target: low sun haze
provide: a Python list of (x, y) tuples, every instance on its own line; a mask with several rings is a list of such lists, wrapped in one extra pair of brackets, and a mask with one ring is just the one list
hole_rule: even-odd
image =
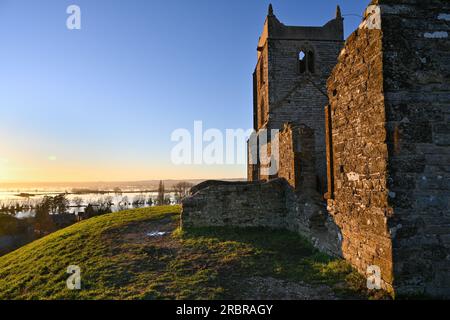
[[(267, 12), (269, 1), (256, 0), (178, 1), (60, 0), (0, 0), (0, 58), (2, 65), (0, 76), (0, 182), (23, 181), (112, 181), (158, 179), (177, 179), (242, 178), (246, 176), (245, 158), (242, 163), (219, 165), (174, 165), (171, 160), (171, 151), (175, 144), (171, 139), (172, 132), (180, 127), (192, 131), (195, 120), (202, 120), (204, 128), (231, 129), (250, 129), (252, 125), (252, 74), (256, 61), (256, 46)], [(287, 25), (321, 26), (334, 17), (337, 3), (341, 6), (345, 22), (345, 35), (349, 35), (359, 23), (367, 1), (339, 0), (335, 2), (327, 0), (273, 0), (273, 6), (276, 16)], [(67, 7), (74, 4), (81, 8), (81, 30), (67, 30)]]

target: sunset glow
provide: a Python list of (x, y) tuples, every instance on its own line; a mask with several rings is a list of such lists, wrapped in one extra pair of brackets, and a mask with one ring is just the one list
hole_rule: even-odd
[(0, 159), (0, 180), (6, 180), (10, 179), (8, 174), (8, 170), (6, 164), (7, 166), (7, 160), (5, 159)]
[[(223, 132), (227, 129), (252, 129), (252, 79), (256, 40), (260, 34), (268, 3), (236, 2), (219, 1), (213, 5), (208, 1), (201, 1), (194, 6), (188, 1), (178, 1), (175, 7), (161, 2), (138, 1), (133, 5), (125, 6), (119, 1), (89, 1), (81, 0), (76, 3), (84, 12), (81, 30), (68, 30), (65, 25), (67, 4), (45, 0), (38, 6), (25, 1), (13, 1), (1, 2), (0, 36), (4, 50), (0, 50), (0, 58), (3, 62), (0, 77), (0, 118), (2, 122), (0, 129), (0, 157), (9, 161), (0, 161), (0, 181), (102, 181), (164, 179), (246, 178), (246, 164), (218, 164), (174, 165), (171, 160), (171, 151), (175, 144), (171, 140), (171, 133), (181, 128), (192, 132), (194, 121), (202, 120), (205, 130), (211, 128)], [(319, 25), (326, 22), (334, 13), (334, 5), (328, 11), (312, 16), (303, 11), (294, 10), (298, 5), (295, 0), (277, 4), (287, 22)], [(230, 25), (229, 16), (223, 14), (231, 7), (239, 7), (239, 15), (232, 15), (232, 28), (223, 28)], [(349, 10), (360, 12), (364, 5), (355, 5), (349, 1)], [(357, 19), (348, 18), (349, 30), (358, 24)], [(188, 11), (192, 19), (184, 21)], [(181, 29), (178, 21), (185, 22)]]

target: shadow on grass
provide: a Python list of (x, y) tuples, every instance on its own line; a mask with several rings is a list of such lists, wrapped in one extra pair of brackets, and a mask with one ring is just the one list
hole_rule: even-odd
[(250, 277), (269, 277), (281, 280), (306, 283), (312, 285), (326, 285), (331, 287), (337, 295), (343, 298), (362, 298), (363, 296), (360, 291), (363, 279), (344, 260), (331, 257), (318, 251), (304, 238), (292, 232), (262, 228), (247, 228), (243, 229), (223, 227), (219, 228), (192, 228), (182, 232), (181, 237), (186, 247), (204, 250), (209, 250), (210, 254), (228, 262), (228, 267), (220, 272), (225, 274), (221, 275), (222, 285), (226, 288), (225, 292), (231, 295), (235, 295), (244, 288), (239, 286), (243, 279)]

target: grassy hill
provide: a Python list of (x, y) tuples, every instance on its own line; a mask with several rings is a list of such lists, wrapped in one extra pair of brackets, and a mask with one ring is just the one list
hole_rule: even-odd
[[(333, 259), (314, 250), (305, 240), (294, 233), (261, 229), (206, 228), (181, 231), (179, 227), (180, 207), (156, 207), (119, 212), (90, 219), (61, 230), (0, 258), (0, 299), (219, 299), (230, 298), (316, 299), (367, 298), (359, 290), (364, 281), (343, 261)], [(82, 289), (74, 291), (66, 289), (66, 280), (69, 276), (66, 272), (68, 265), (78, 265), (81, 269)], [(167, 232), (162, 236), (148, 236), (152, 232)]]

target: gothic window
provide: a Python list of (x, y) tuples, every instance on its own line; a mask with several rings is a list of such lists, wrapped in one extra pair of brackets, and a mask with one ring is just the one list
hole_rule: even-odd
[(307, 72), (310, 73), (315, 73), (315, 56), (314, 51), (310, 50), (307, 51), (301, 50), (298, 55), (298, 71), (301, 75)]
[(306, 55), (304, 51), (300, 51), (300, 52), (298, 56), (298, 65), (299, 73), (302, 74), (306, 72)]
[(315, 59), (314, 52), (309, 50), (307, 59), (308, 65), (308, 70), (310, 73), (314, 73), (315, 71)]

